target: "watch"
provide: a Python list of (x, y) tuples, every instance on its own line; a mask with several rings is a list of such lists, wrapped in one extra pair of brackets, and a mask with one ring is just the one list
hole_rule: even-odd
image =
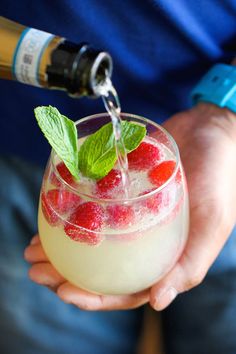
[(236, 66), (223, 64), (216, 64), (209, 70), (205, 76), (200, 80), (191, 93), (191, 97), (194, 104), (203, 101), (213, 103), (220, 107), (225, 107), (236, 113)]

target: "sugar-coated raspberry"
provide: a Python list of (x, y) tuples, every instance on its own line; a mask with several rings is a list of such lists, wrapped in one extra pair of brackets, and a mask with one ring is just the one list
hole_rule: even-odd
[(86, 243), (90, 245), (95, 245), (101, 241), (101, 237), (94, 231), (100, 231), (102, 227), (104, 220), (104, 211), (102, 207), (98, 204), (93, 202), (87, 202), (78, 206), (70, 216), (64, 228), (66, 233), (72, 240)]
[[(154, 213), (158, 213), (162, 208), (167, 206), (169, 202), (169, 195), (168, 191), (162, 191), (160, 192), (150, 196), (146, 196), (148, 197), (142, 201), (142, 205), (144, 206), (150, 211)], [(156, 189), (151, 189), (143, 192), (141, 195), (145, 195), (155, 190)]]
[(177, 216), (181, 210), (182, 206), (183, 207), (184, 198), (183, 194), (176, 203), (174, 207), (170, 213), (162, 220), (162, 224), (167, 224), (173, 222), (173, 221)]
[[(142, 201), (143, 206), (144, 206), (148, 209), (153, 212), (155, 212), (159, 211), (161, 207), (161, 203), (162, 199), (161, 193), (157, 193), (153, 195), (148, 197)], [(152, 192), (155, 189), (149, 189), (151, 190), (147, 190), (142, 193), (141, 194), (141, 195), (145, 195)]]
[(106, 212), (107, 210), (108, 219), (108, 223), (111, 227), (118, 228), (123, 228), (129, 226), (133, 223), (135, 218), (135, 214), (134, 210), (132, 206), (118, 205), (112, 205), (107, 207)]
[(46, 192), (48, 193), (43, 192), (41, 200), (42, 200), (42, 208), (44, 215), (48, 222), (52, 225), (56, 225), (60, 219), (59, 215), (61, 215), (66, 213), (74, 208), (80, 203), (81, 203), (81, 198), (75, 194), (66, 190), (57, 189), (53, 189)]
[(58, 215), (53, 208), (50, 203), (48, 199), (47, 198), (46, 193), (43, 192), (41, 195), (41, 203), (42, 211), (44, 215), (44, 216), (47, 221), (51, 226), (55, 226), (59, 224), (60, 220), (59, 216)]
[(159, 161), (161, 157), (161, 153), (159, 148), (156, 145), (145, 142), (141, 142), (141, 144), (133, 151), (127, 155), (128, 159), (129, 167), (130, 169), (143, 170), (148, 169), (158, 162)]
[(177, 183), (181, 183), (182, 181), (182, 174), (185, 172), (181, 171), (181, 168), (179, 167), (176, 174), (175, 180)]
[[(64, 181), (68, 184), (72, 186), (76, 186), (76, 182), (74, 178), (71, 174), (70, 172), (64, 163), (65, 162), (60, 162), (56, 167), (57, 170), (63, 180)], [(61, 183), (57, 177), (54, 172), (53, 172), (51, 176), (51, 183), (56, 186), (59, 187), (61, 186)]]
[(51, 205), (58, 213), (62, 214), (66, 213), (74, 208), (81, 203), (81, 198), (77, 195), (67, 190), (56, 189), (52, 189), (47, 192), (47, 198), (49, 201)]
[(104, 198), (110, 198), (114, 189), (115, 188), (121, 185), (121, 182), (122, 180), (120, 171), (115, 169), (112, 169), (107, 175), (98, 181), (96, 183), (96, 191), (98, 195)]
[(155, 166), (148, 172), (148, 176), (152, 184), (153, 184), (158, 187), (159, 187), (162, 185), (170, 178), (174, 171), (176, 163), (172, 160), (166, 160), (168, 161), (164, 161), (159, 164)]

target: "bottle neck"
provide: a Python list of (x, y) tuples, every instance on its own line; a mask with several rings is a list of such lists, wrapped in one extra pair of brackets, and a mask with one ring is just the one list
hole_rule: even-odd
[(108, 53), (95, 50), (85, 43), (76, 44), (66, 40), (64, 40), (51, 53), (51, 61), (46, 70), (48, 86), (52, 88), (66, 89), (69, 94), (74, 97), (87, 96), (95, 96), (96, 86), (106, 79), (107, 76), (111, 77), (112, 71), (112, 59)]
[(112, 59), (108, 53), (96, 50), (92, 48), (87, 44), (83, 43), (76, 44), (65, 39), (40, 30), (26, 27), (2, 17), (0, 17), (0, 78), (14, 80), (35, 86), (65, 90), (71, 95), (75, 97), (86, 96), (98, 96), (96, 86), (111, 76), (112, 70)]

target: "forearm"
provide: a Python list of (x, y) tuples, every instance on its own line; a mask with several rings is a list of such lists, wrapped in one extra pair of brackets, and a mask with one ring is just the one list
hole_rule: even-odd
[(202, 126), (212, 126), (215, 133), (215, 128), (218, 128), (228, 136), (230, 137), (232, 141), (235, 145), (236, 150), (236, 114), (227, 108), (223, 108), (219, 107), (214, 104), (206, 102), (199, 102), (193, 109), (195, 112), (196, 119), (196, 123), (202, 122)]

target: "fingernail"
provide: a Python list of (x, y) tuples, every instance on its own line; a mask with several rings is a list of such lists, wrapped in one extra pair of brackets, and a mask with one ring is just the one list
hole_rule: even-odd
[(153, 307), (154, 309), (158, 311), (162, 310), (168, 306), (176, 297), (178, 294), (177, 290), (173, 287), (169, 287), (161, 290), (160, 291), (157, 295), (154, 302)]
[(29, 248), (28, 246), (24, 251), (24, 258), (27, 262), (28, 260), (28, 258), (29, 254), (28, 256)]
[(30, 245), (34, 245), (38, 243), (39, 243), (38, 236), (35, 236), (31, 239), (30, 244)]

